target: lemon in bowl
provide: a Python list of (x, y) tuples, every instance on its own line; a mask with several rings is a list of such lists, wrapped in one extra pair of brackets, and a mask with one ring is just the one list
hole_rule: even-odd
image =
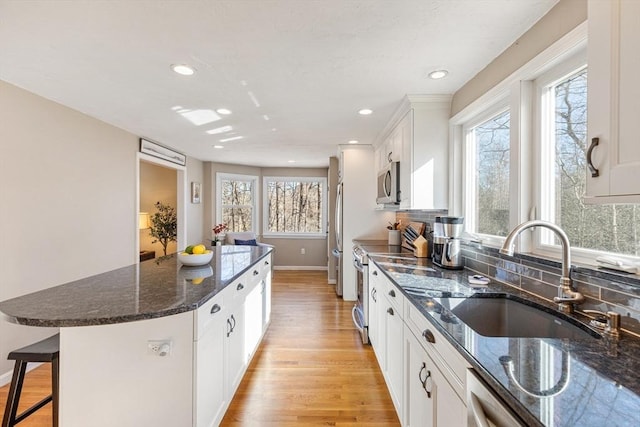
[(211, 260), (213, 256), (213, 251), (206, 249), (205, 245), (200, 244), (192, 247), (187, 247), (192, 250), (190, 254), (187, 250), (178, 253), (178, 259), (183, 265), (190, 266), (199, 266), (208, 264)]

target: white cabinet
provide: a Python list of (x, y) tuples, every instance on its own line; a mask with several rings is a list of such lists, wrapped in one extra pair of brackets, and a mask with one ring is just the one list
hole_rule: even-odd
[(404, 343), (403, 336), (404, 326), (401, 314), (385, 297), (386, 304), (383, 305), (385, 313), (384, 331), (385, 335), (385, 377), (398, 417), (402, 421), (403, 394), (404, 382)]
[(226, 321), (226, 340), (224, 345), (225, 369), (225, 376), (224, 381), (227, 395), (231, 398), (235, 392), (242, 378), (247, 362), (247, 358), (245, 353), (244, 324), (244, 311), (242, 305), (233, 307), (228, 313)]
[(228, 403), (227, 396), (225, 392), (225, 382), (221, 380), (224, 376), (224, 365), (225, 359), (223, 350), (225, 343), (226, 311), (224, 307), (224, 300), (222, 295), (217, 295), (210, 304), (206, 304), (198, 310), (198, 317), (204, 320), (203, 327), (199, 331), (199, 339), (194, 343), (195, 367), (194, 383), (195, 389), (195, 414), (196, 426), (210, 427), (218, 425), (221, 421)]
[(403, 314), (404, 299), (402, 295), (389, 280), (375, 266), (373, 271), (378, 271), (376, 278), (378, 313), (378, 325), (377, 344), (373, 344), (382, 371), (399, 419), (403, 421), (404, 361), (404, 342), (403, 335), (404, 331)]
[[(588, 62), (589, 66), (588, 101), (588, 134), (593, 167), (599, 171), (596, 177), (591, 171), (587, 171), (587, 194), (589, 202), (596, 203), (631, 202), (636, 203), (640, 202), (640, 136), (637, 131), (637, 113), (640, 109), (640, 85), (637, 76), (640, 71), (640, 56), (636, 53), (640, 42), (640, 3), (636, 0), (590, 0), (588, 4)], [(596, 147), (594, 138), (599, 139)]]
[(368, 334), (370, 343), (373, 347), (379, 362), (381, 364), (377, 349), (379, 342), (379, 326), (380, 308), (381, 304), (379, 298), (380, 298), (379, 287), (380, 289), (379, 280), (379, 275), (382, 274), (377, 267), (372, 264), (369, 267), (369, 276), (368, 280), (369, 284), (368, 307), (369, 311), (369, 317)]
[(342, 221), (341, 248), (344, 259), (342, 263), (342, 271), (343, 299), (347, 301), (353, 301), (357, 300), (356, 271), (350, 259), (351, 244), (354, 239), (386, 239), (388, 235), (385, 227), (388, 222), (393, 220), (395, 216), (392, 212), (377, 210), (376, 197), (376, 172), (372, 166), (374, 161), (374, 153), (371, 145), (340, 145), (339, 150), (342, 166)]
[(405, 336), (407, 352), (406, 373), (407, 394), (405, 398), (406, 406), (406, 427), (459, 426), (466, 426), (467, 410), (463, 398), (457, 394), (454, 387), (450, 383), (426, 350), (419, 342), (408, 327), (406, 327)]
[(447, 95), (409, 95), (404, 100), (383, 132), (384, 137), (376, 146), (376, 169), (380, 170), (390, 159), (400, 161), (400, 181), (401, 197), (400, 208), (429, 209), (440, 209), (448, 207), (448, 133), (451, 96)]
[(373, 347), (397, 413), (402, 425), (420, 427), (439, 426), (466, 426), (467, 412), (465, 401), (466, 385), (466, 373), (470, 365), (462, 356), (413, 304), (407, 299), (397, 287), (381, 270), (375, 263), (369, 265), (369, 284), (372, 291), (369, 296), (370, 307), (370, 341)]

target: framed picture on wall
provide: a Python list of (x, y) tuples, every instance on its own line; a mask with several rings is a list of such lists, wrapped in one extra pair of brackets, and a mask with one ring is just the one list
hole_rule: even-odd
[(201, 197), (201, 184), (198, 182), (192, 182), (191, 185), (191, 202), (195, 204), (200, 203)]

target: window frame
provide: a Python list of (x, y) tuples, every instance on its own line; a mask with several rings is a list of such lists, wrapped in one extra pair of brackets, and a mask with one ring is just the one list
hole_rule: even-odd
[[(475, 165), (476, 151), (475, 140), (471, 140), (471, 136), (474, 129), (478, 126), (506, 112), (510, 113), (510, 124), (511, 122), (511, 108), (508, 97), (506, 95), (499, 97), (476, 114), (470, 117), (462, 126), (462, 150), (463, 160), (462, 169), (463, 177), (462, 181), (463, 189), (463, 215), (465, 219), (465, 230), (473, 230), (467, 233), (472, 234), (483, 241), (497, 245), (504, 237), (485, 234), (477, 232), (475, 221), (476, 199)], [(510, 158), (510, 177), (513, 169)]]
[[(259, 178), (258, 176), (233, 173), (217, 172), (216, 175), (216, 224), (222, 223), (223, 214), (222, 213), (223, 209), (222, 196), (222, 180), (229, 180), (252, 182), (252, 203), (251, 207), (252, 211), (252, 220), (251, 229), (246, 231), (255, 233), (257, 236), (258, 215), (259, 217), (258, 206), (259, 206), (257, 198), (260, 193), (259, 190)], [(248, 206), (250, 205), (237, 205), (240, 206)]]
[[(263, 201), (262, 206), (264, 214), (262, 219), (263, 237), (274, 238), (294, 238), (319, 239), (327, 237), (328, 213), (328, 194), (327, 177), (297, 176), (263, 176), (263, 181), (262, 197)], [(269, 219), (269, 211), (268, 186), (270, 182), (276, 182), (279, 181), (312, 182), (321, 182), (323, 187), (321, 193), (322, 212), (321, 225), (321, 231), (317, 233), (308, 232), (304, 233), (296, 232), (270, 232), (268, 227)]]
[[(535, 185), (535, 205), (538, 211), (537, 217), (555, 223), (555, 201), (542, 195), (555, 185), (555, 165), (551, 146), (555, 130), (554, 121), (549, 122), (549, 114), (543, 114), (543, 108), (554, 111), (554, 96), (550, 93), (553, 86), (581, 70), (586, 68), (588, 74), (587, 54), (586, 49), (579, 49), (577, 52), (552, 67), (532, 80), (535, 93), (533, 105), (534, 114), (533, 123), (535, 146), (533, 153), (536, 164), (531, 178)], [(547, 257), (560, 258), (562, 249), (560, 245), (549, 244), (544, 241), (552, 232), (543, 229), (541, 233), (536, 233), (531, 250), (534, 254)], [(588, 264), (595, 264), (595, 257), (607, 253), (591, 249), (571, 247), (572, 258)], [(553, 189), (553, 195), (552, 199), (556, 197)]]

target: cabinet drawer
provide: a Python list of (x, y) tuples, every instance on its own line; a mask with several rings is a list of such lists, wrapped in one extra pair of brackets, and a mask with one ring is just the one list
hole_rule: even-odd
[(455, 387), (457, 392), (464, 398), (464, 393), (466, 386), (466, 369), (470, 366), (460, 354), (435, 327), (411, 302), (406, 301), (405, 322), (415, 335), (422, 346), (441, 367), (444, 375), (451, 384)]
[(258, 263), (261, 267), (261, 271), (264, 276), (266, 276), (268, 272), (270, 272), (272, 268), (272, 261), (271, 254), (269, 254)]
[(253, 266), (227, 287), (234, 301), (244, 300), (248, 294), (259, 281), (261, 267), (258, 265)]
[(384, 290), (384, 294), (387, 299), (396, 312), (398, 313), (400, 317), (404, 319), (405, 298), (401, 291), (393, 284), (389, 282), (385, 276), (385, 281), (388, 283)]
[(224, 301), (224, 291), (223, 291), (212, 298), (199, 308), (197, 309), (195, 317), (195, 335), (194, 333), (195, 340), (199, 340), (206, 332), (210, 325), (223, 315)]

